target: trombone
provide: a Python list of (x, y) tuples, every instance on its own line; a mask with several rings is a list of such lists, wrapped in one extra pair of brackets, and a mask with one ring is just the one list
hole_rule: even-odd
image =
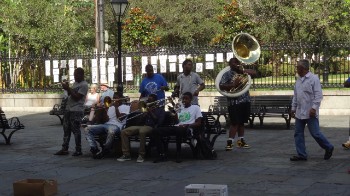
[[(153, 109), (163, 107), (167, 104), (167, 99), (163, 99), (165, 98), (151, 102), (141, 101), (138, 104), (138, 109), (128, 114), (121, 117), (119, 117), (119, 119), (123, 119), (123, 118), (133, 114), (136, 113), (136, 114), (131, 117), (127, 118), (127, 121), (140, 116), (150, 111), (149, 110), (149, 109)], [(164, 103), (161, 102), (165, 101), (164, 102)]]
[(108, 108), (109, 107), (113, 104), (118, 101), (122, 101), (125, 100), (130, 101), (130, 98), (129, 97), (117, 99), (112, 99), (108, 96), (107, 95), (104, 99), (104, 107)]
[(152, 107), (152, 108), (156, 108), (165, 106), (167, 103), (160, 104), (162, 103), (160, 102), (166, 101), (166, 99), (161, 99), (151, 102), (140, 101), (138, 104), (138, 110), (135, 111), (147, 112), (148, 109)]

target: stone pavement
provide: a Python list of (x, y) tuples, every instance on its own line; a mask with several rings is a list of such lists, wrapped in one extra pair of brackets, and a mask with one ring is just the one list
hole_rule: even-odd
[[(224, 151), (225, 143), (227, 136), (221, 135), (215, 143), (215, 148), (218, 154), (218, 160), (196, 160), (192, 158), (190, 147), (184, 147), (184, 161), (178, 164), (173, 161), (175, 146), (170, 146), (170, 157), (168, 162), (154, 164), (150, 158), (143, 163), (136, 163), (137, 149), (138, 143), (132, 143), (133, 151), (133, 160), (128, 162), (119, 162), (113, 157), (97, 160), (91, 158), (87, 142), (83, 138), (83, 156), (79, 157), (53, 155), (61, 146), (63, 132), (58, 118), (47, 113), (38, 113), (8, 112), (6, 117), (19, 116), (26, 128), (15, 133), (12, 140), (12, 145), (5, 145), (2, 137), (0, 141), (0, 196), (14, 195), (12, 185), (15, 181), (29, 178), (54, 179), (58, 180), (58, 195), (166, 195), (173, 196), (184, 195), (184, 186), (191, 184), (226, 184), (230, 195), (350, 195), (350, 176), (347, 172), (350, 167), (350, 150), (343, 150), (340, 144), (348, 138), (349, 132), (349, 116), (321, 116), (320, 124), (323, 132), (326, 136), (335, 146), (333, 157), (327, 161), (323, 160), (324, 152), (307, 132), (306, 136), (306, 142), (309, 158), (307, 162), (290, 162), (288, 158), (295, 154), (293, 135), (293, 130), (286, 130), (283, 118), (266, 118), (264, 127), (259, 127), (256, 123), (254, 128), (246, 128), (246, 141), (253, 147), (249, 149), (235, 149), (231, 152)], [(73, 139), (70, 146), (74, 147)]]

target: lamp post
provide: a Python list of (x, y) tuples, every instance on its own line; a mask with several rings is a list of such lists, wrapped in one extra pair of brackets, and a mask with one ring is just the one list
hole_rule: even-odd
[(122, 67), (121, 63), (122, 63), (121, 57), (122, 59), (121, 48), (121, 26), (122, 24), (121, 19), (124, 15), (125, 11), (127, 8), (129, 4), (127, 0), (111, 0), (110, 2), (112, 6), (114, 13), (117, 19), (118, 35), (117, 39), (118, 45), (118, 62), (117, 60), (118, 66), (118, 82), (117, 91), (123, 93), (122, 72)]

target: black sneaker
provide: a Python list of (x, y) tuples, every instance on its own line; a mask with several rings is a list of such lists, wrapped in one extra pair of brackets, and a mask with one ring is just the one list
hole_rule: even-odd
[(331, 158), (334, 148), (333, 146), (332, 148), (325, 151), (324, 160), (329, 160)]
[(307, 161), (307, 158), (299, 156), (292, 156), (290, 159), (290, 161)]
[(95, 159), (100, 159), (104, 158), (108, 153), (109, 155), (109, 150), (104, 149), (98, 153), (94, 156), (92, 157)]
[(237, 141), (237, 148), (247, 148), (245, 149), (250, 148), (250, 147), (245, 141), (242, 137), (241, 139)]
[(98, 148), (94, 148), (94, 147), (90, 149), (90, 153), (91, 152), (93, 156), (97, 154), (99, 151), (99, 149)]
[(68, 155), (69, 154), (68, 150), (64, 149), (62, 149), (60, 150), (53, 155)]
[(227, 144), (225, 148), (226, 151), (231, 151), (233, 149), (233, 145), (232, 140), (227, 140)]
[(74, 156), (81, 156), (82, 154), (82, 152), (80, 151), (76, 151), (71, 155)]
[(164, 155), (160, 155), (157, 159), (153, 161), (153, 163), (166, 162), (167, 161), (167, 157)]

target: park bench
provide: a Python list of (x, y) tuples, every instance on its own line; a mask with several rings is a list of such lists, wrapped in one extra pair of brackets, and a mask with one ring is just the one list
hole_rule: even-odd
[(62, 98), (62, 100), (60, 104), (56, 104), (54, 105), (52, 110), (48, 113), (51, 115), (54, 115), (58, 117), (60, 120), (61, 126), (63, 123), (64, 116), (64, 112), (65, 112), (68, 99), (69, 98)]
[[(0, 122), (1, 120), (0, 128), (2, 129), (1, 134), (4, 138), (7, 145), (11, 144), (11, 138), (13, 134), (17, 131), (21, 129), (24, 129), (24, 125), (22, 124), (21, 123), (18, 117), (14, 117), (7, 119), (5, 114), (1, 109), (0, 111)], [(9, 129), (11, 131), (7, 136), (7, 133), (6, 133)]]
[(285, 119), (287, 129), (291, 128), (290, 127), (291, 117), (290, 113), (292, 100), (293, 96), (291, 95), (268, 95), (264, 96), (252, 96), (251, 99), (251, 112), (250, 125), (253, 126), (255, 116), (256, 117), (258, 117), (260, 122), (260, 126), (263, 126), (264, 118), (267, 117), (281, 117)]
[[(211, 114), (203, 112), (202, 114), (203, 116), (202, 120), (203, 120), (202, 128), (200, 129), (200, 133), (195, 132), (193, 135), (189, 135), (186, 137), (184, 137), (182, 143), (188, 144), (191, 149), (194, 156), (196, 151), (195, 148), (195, 144), (193, 143), (194, 139), (197, 139), (199, 134), (203, 134), (204, 137), (208, 138), (213, 147), (217, 138), (222, 132), (221, 126)], [(175, 125), (176, 123), (173, 116), (168, 111), (166, 113), (165, 119), (162, 127), (170, 127)], [(167, 136), (163, 138), (165, 146), (165, 150), (168, 150), (168, 145), (171, 143), (176, 143), (176, 136)], [(99, 144), (102, 147), (106, 139), (106, 135), (95, 135), (95, 139)], [(120, 154), (120, 141), (121, 139), (118, 133), (115, 137), (115, 142), (117, 150), (115, 150), (117, 154)], [(151, 138), (146, 136), (147, 147), (146, 145), (147, 152), (150, 156), (152, 144), (150, 144)], [(130, 142), (139, 142), (139, 137), (137, 135), (129, 137)], [(134, 121), (127, 121), (126, 127), (133, 126)], [(138, 115), (135, 112), (134, 115)]]
[[(292, 99), (292, 95), (265, 95), (261, 96), (251, 96), (251, 108), (249, 122), (250, 126), (253, 127), (255, 118), (259, 118), (260, 126), (263, 126), (264, 118), (267, 117), (281, 117), (285, 119), (287, 129), (291, 128), (290, 127), (291, 117), (290, 112)], [(217, 116), (216, 120), (219, 121), (220, 116), (225, 116), (227, 122), (228, 113), (227, 98), (223, 96), (219, 96), (214, 98), (214, 104), (209, 106), (208, 112), (213, 115)]]

